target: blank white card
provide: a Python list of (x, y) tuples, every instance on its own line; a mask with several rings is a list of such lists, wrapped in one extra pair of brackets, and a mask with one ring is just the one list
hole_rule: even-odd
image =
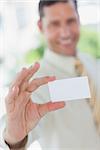
[(92, 97), (90, 95), (90, 90), (89, 88), (88, 77), (86, 76), (82, 77), (78, 77), (65, 79), (57, 80), (53, 81), (48, 83), (49, 88), (50, 96), (52, 102), (62, 101), (75, 100), (88, 98)]

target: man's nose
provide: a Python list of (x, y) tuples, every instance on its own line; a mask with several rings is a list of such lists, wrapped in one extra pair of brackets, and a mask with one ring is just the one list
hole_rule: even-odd
[(62, 26), (60, 29), (60, 36), (63, 38), (69, 38), (71, 35), (70, 28), (66, 26)]

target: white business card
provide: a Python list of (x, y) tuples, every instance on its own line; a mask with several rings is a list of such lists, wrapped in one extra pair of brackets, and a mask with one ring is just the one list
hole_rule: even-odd
[(65, 79), (57, 80), (53, 81), (48, 83), (50, 95), (51, 101), (54, 102), (61, 101), (76, 100), (80, 99), (81, 100), (86, 98), (90, 98), (91, 97), (90, 94), (90, 90), (88, 81), (88, 77), (86, 76), (82, 76), (84, 77), (78, 77)]

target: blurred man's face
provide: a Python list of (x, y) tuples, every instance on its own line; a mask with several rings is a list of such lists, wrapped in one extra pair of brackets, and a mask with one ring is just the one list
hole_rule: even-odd
[(38, 23), (40, 29), (44, 35), (47, 42), (48, 47), (55, 52), (64, 55), (68, 55), (70, 56), (75, 55), (77, 43), (79, 39), (80, 29), (80, 25), (78, 15), (75, 9), (75, 7), (73, 3), (71, 2), (65, 3), (57, 3), (48, 7), (44, 7), (44, 16)]

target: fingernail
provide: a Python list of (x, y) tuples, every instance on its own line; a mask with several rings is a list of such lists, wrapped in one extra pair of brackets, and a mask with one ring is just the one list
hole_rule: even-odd
[(56, 80), (56, 77), (54, 76), (50, 77), (49, 76), (50, 80)]
[(38, 60), (37, 62), (36, 60), (35, 64), (39, 64)]
[(46, 76), (47, 79), (52, 78), (50, 76)]
[(25, 72), (27, 70), (24, 66), (22, 69), (22, 72)]
[(40, 66), (39, 62), (35, 62), (35, 66)]
[(26, 70), (25, 66), (24, 68), (23, 66), (22, 70)]

